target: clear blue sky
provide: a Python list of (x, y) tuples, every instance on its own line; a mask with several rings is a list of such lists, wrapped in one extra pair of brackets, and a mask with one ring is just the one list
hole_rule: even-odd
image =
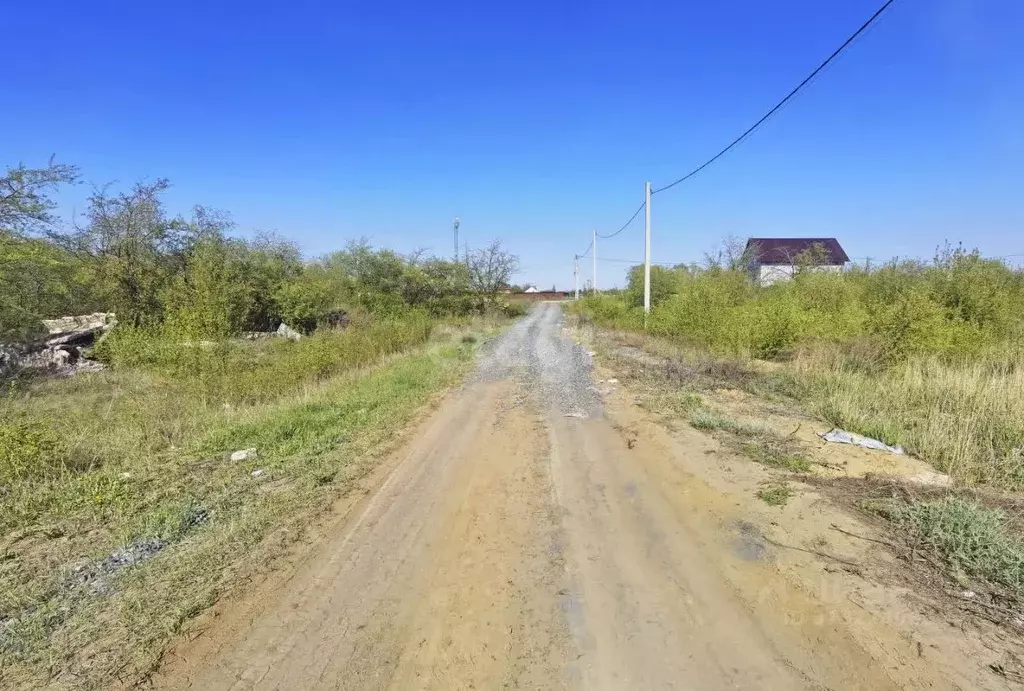
[[(449, 255), (452, 216), (462, 216), (462, 237), (475, 244), (499, 236), (522, 257), (521, 280), (570, 287), (572, 255), (586, 248), (591, 230), (614, 231), (642, 200), (643, 182), (668, 183), (719, 149), (778, 100), (874, 11), (881, 0), (723, 0), (719, 2), (341, 2), (41, 2), (12, 4), (0, 19), (8, 68), (0, 93), (0, 164), (42, 164), (50, 154), (79, 165), (90, 182), (167, 177), (176, 185), (167, 201), (174, 212), (198, 202), (232, 212), (242, 234), (268, 228), (295, 239), (312, 256), (362, 235), (403, 252), (422, 246)], [(996, 255), (1024, 253), (1024, 4), (1016, 0), (898, 0), (882, 21), (751, 139), (695, 179), (653, 199), (654, 259), (694, 261), (725, 235), (836, 235), (852, 256), (929, 255), (945, 237)], [(641, 258), (642, 224), (600, 247), (600, 256)], [(601, 284), (622, 283), (622, 265), (599, 264)], [(63, 196), (64, 207), (81, 209), (84, 186)]]

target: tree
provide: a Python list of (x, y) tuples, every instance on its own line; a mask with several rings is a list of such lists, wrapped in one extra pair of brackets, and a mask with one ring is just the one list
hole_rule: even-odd
[(91, 261), (96, 278), (121, 321), (136, 325), (157, 320), (161, 317), (160, 293), (177, 272), (183, 270), (189, 248), (205, 233), (213, 232), (214, 218), (204, 210), (190, 223), (180, 219), (168, 219), (160, 197), (171, 186), (167, 180), (159, 179), (152, 183), (137, 182), (130, 191), (112, 194), (105, 188), (97, 189), (90, 197), (85, 226), (77, 226), (69, 233), (59, 235), (61, 242), (78, 255)]
[(48, 231), (57, 222), (51, 211), (57, 206), (49, 195), (62, 184), (72, 184), (78, 180), (78, 171), (76, 167), (68, 164), (57, 164), (52, 157), (46, 168), (28, 168), (21, 164), (14, 168), (8, 167), (5, 174), (0, 177), (0, 229), (15, 235), (23, 235), (31, 233)]
[(816, 242), (789, 259), (792, 265), (793, 272), (794, 276), (812, 271), (824, 265), (829, 264), (831, 257), (829, 250), (820, 242)]
[(502, 247), (501, 241), (496, 239), (483, 248), (470, 251), (467, 257), (467, 264), (469, 271), (469, 284), (471, 289), (488, 296), (492, 296), (508, 285), (511, 278), (518, 269), (519, 265), (519, 258)]
[(6, 230), (0, 230), (0, 341), (27, 341), (46, 335), (40, 319), (56, 316), (80, 301), (87, 304), (86, 288), (78, 279), (78, 268), (70, 255), (46, 240), (21, 236)]
[[(679, 291), (679, 275), (676, 270), (652, 264), (650, 290), (652, 307), (657, 306)], [(626, 293), (627, 303), (634, 307), (642, 307), (644, 292), (644, 266), (635, 266), (630, 269)]]
[(746, 271), (756, 254), (756, 248), (747, 248), (744, 240), (736, 236), (727, 236), (717, 248), (705, 254), (704, 266), (710, 270)]
[(82, 292), (83, 285), (76, 280), (80, 273), (71, 255), (47, 241), (33, 236), (51, 232), (57, 220), (51, 211), (57, 206), (50, 195), (62, 184), (69, 184), (77, 181), (77, 169), (70, 165), (54, 163), (52, 158), (46, 168), (31, 169), (21, 165), (8, 169), (0, 179), (0, 340), (28, 340), (45, 334), (40, 319), (61, 312)]

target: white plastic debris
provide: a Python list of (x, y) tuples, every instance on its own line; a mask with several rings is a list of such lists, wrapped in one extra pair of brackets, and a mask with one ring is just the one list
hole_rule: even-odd
[(255, 478), (256, 478), (260, 477), (266, 473), (263, 469), (256, 469), (251, 472), (251, 476)]
[(240, 450), (233, 452), (230, 456), (230, 460), (234, 462), (253, 460), (257, 458), (257, 448), (249, 448), (247, 449)]
[(878, 440), (866, 437), (850, 432), (836, 428), (830, 431), (819, 435), (824, 441), (855, 445), (875, 450), (886, 451), (898, 455), (904, 455), (904, 449), (900, 446), (889, 446)]
[(606, 380), (607, 383), (612, 384), (618, 384), (619, 380), (616, 378), (610, 378)]

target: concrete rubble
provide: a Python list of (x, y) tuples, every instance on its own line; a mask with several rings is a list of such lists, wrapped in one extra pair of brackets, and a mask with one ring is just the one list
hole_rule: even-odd
[(117, 324), (114, 313), (100, 312), (86, 315), (70, 316), (41, 321), (50, 335), (47, 340), (34, 343), (0, 345), (0, 376), (12, 376), (23, 370), (34, 370), (47, 372), (59, 376), (70, 376), (85, 371), (95, 372), (105, 368), (101, 363), (87, 359), (84, 352)]
[(278, 335), (294, 341), (298, 341), (302, 339), (302, 334), (288, 326), (282, 322), (279, 326), (277, 330)]

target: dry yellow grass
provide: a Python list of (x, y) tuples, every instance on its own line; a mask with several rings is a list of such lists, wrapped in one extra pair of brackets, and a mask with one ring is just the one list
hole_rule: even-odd
[(903, 445), (911, 452), (967, 484), (992, 484), (1014, 489), (1024, 487), (1024, 366), (978, 362), (949, 363), (933, 357), (916, 357), (878, 371), (854, 369), (838, 355), (820, 350), (804, 352), (783, 368), (815, 412), (836, 425)]
[(654, 357), (676, 363), (664, 372), (670, 378), (680, 372), (712, 384), (742, 388), (752, 393), (796, 399), (803, 408), (838, 427), (900, 445), (964, 485), (986, 485), (1015, 490), (1024, 489), (1024, 357), (1012, 354), (997, 359), (949, 361), (936, 357), (917, 356), (889, 366), (866, 367), (837, 348), (824, 346), (802, 348), (789, 362), (767, 362), (741, 357), (727, 358), (642, 333), (619, 331), (614, 336), (618, 343), (645, 351)]

